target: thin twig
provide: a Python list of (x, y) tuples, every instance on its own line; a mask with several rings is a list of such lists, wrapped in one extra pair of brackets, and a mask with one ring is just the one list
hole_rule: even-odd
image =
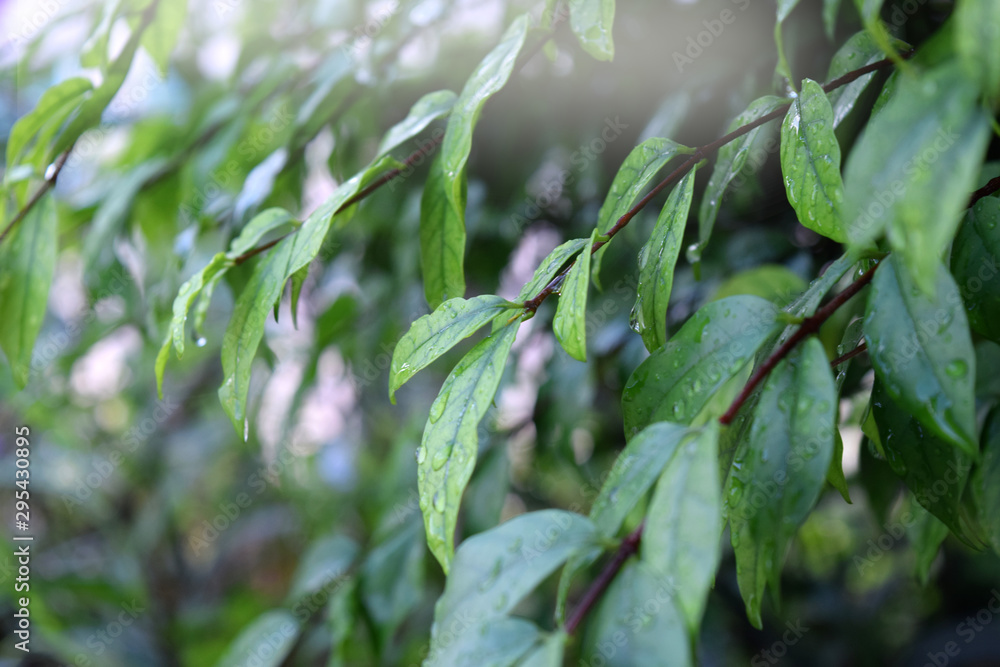
[(722, 425), (729, 425), (756, 387), (792, 350), (795, 346), (809, 335), (816, 333), (819, 329), (838, 309), (871, 281), (879, 264), (876, 264), (835, 297), (825, 306), (803, 321), (799, 328), (762, 364), (758, 367), (725, 414), (718, 419)]
[(565, 629), (568, 634), (573, 634), (589, 612), (597, 603), (625, 563), (633, 554), (637, 553), (644, 526), (644, 521), (624, 539), (612, 558), (588, 589), (566, 622)]
[[(619, 218), (606, 235), (608, 240), (595, 242), (590, 249), (592, 254), (604, 245), (633, 219), (652, 199), (668, 186), (679, 180), (699, 162), (715, 153), (718, 149), (734, 140), (771, 121), (784, 116), (790, 107), (790, 102), (708, 144), (698, 147), (686, 160), (659, 183), (635, 205)], [(887, 58), (854, 70), (824, 85), (823, 92), (828, 92), (852, 82), (868, 74), (893, 65), (893, 61)], [(533, 314), (543, 301), (558, 289), (573, 264), (570, 264), (552, 279), (536, 296), (523, 304), (524, 309)], [(909, 58), (914, 52), (903, 53), (902, 58)]]
[(835, 368), (840, 365), (861, 354), (867, 350), (867, 344), (863, 341), (855, 348), (839, 357), (831, 362), (831, 368)]
[(985, 186), (974, 192), (970, 198), (969, 206), (974, 205), (978, 200), (990, 195), (1000, 190), (1000, 177), (995, 177), (988, 182)]
[(11, 233), (15, 226), (21, 222), (33, 208), (55, 184), (59, 174), (66, 162), (73, 147), (71, 146), (60, 155), (54, 164), (52, 172), (43, 182), (39, 188), (25, 205), (14, 217), (0, 235), (0, 244)]

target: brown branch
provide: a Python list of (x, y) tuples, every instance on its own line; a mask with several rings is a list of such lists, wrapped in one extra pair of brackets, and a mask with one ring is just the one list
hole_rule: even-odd
[[(710, 156), (723, 146), (761, 126), (786, 114), (792, 103), (788, 103), (708, 144), (698, 147), (686, 160), (659, 183), (654, 188), (619, 219), (606, 235), (608, 240), (595, 242), (590, 249), (592, 254), (604, 245), (623, 228), (658, 194), (668, 186), (682, 178), (689, 171), (702, 160)], [(854, 70), (824, 85), (823, 90), (827, 93), (854, 81), (863, 76), (893, 65), (893, 61), (887, 58)], [(534, 297), (523, 304), (524, 309), (533, 314), (543, 301), (558, 289), (573, 264), (569, 264), (557, 275)], [(903, 53), (902, 58), (909, 58), (914, 52)]]
[(879, 264), (876, 264), (813, 315), (805, 319), (797, 330), (762, 364), (758, 367), (740, 393), (730, 406), (726, 413), (719, 418), (721, 425), (729, 425), (759, 383), (793, 350), (795, 346), (809, 335), (816, 333), (823, 324), (843, 305), (871, 281)]
[(613, 557), (607, 564), (598, 577), (589, 587), (573, 612), (566, 622), (565, 629), (568, 634), (573, 634), (589, 612), (596, 604), (625, 563), (627, 559), (637, 552), (644, 527), (644, 521), (623, 540)]
[(0, 244), (11, 233), (15, 226), (21, 222), (33, 208), (55, 184), (59, 174), (64, 166), (72, 150), (73, 146), (71, 146), (59, 156), (54, 164), (53, 172), (45, 179), (40, 187), (0, 234)]
[(985, 186), (974, 192), (970, 198), (969, 207), (973, 206), (977, 202), (981, 199), (994, 193), (1000, 190), (1000, 177), (995, 177), (988, 182)]
[(844, 354), (831, 362), (831, 368), (835, 368), (840, 365), (861, 354), (867, 350), (867, 346), (866, 342), (860, 342), (862, 343), (852, 350)]

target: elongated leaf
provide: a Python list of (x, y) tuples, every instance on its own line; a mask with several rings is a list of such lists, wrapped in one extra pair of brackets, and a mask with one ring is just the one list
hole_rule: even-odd
[[(629, 211), (646, 188), (667, 162), (680, 154), (691, 150), (668, 139), (653, 137), (634, 147), (620, 167), (598, 214), (598, 230), (601, 235), (607, 234), (620, 218)], [(600, 285), (599, 280), (601, 261), (607, 246), (603, 246), (596, 253), (592, 263), (592, 271), (595, 284)]]
[(649, 506), (641, 545), (642, 559), (663, 576), (675, 592), (677, 604), (686, 619), (689, 631), (696, 636), (720, 555), (720, 537), (723, 527), (721, 517), (721, 492), (717, 460), (719, 430), (718, 421), (712, 421), (678, 448), (661, 475)]
[(188, 0), (160, 1), (157, 6), (156, 18), (144, 34), (141, 43), (143, 47), (151, 57), (163, 75), (167, 73), (170, 56), (175, 46), (187, 15), (187, 8)]
[(833, 41), (838, 16), (841, 4), (841, 0), (824, 0), (823, 9), (823, 14), (824, 26), (827, 37)]
[(261, 667), (276, 667), (282, 663), (295, 644), (300, 630), (300, 623), (291, 612), (283, 610), (273, 610), (264, 613), (244, 629), (215, 667), (240, 667), (250, 664)]
[(754, 411), (748, 439), (738, 450), (733, 464), (732, 487), (729, 493), (731, 539), (737, 562), (737, 577), (749, 619), (757, 628), (761, 627), (760, 608), (765, 587), (769, 582), (776, 593), (780, 582), (780, 573), (788, 546), (799, 525), (808, 515), (821, 492), (833, 452), (837, 401), (836, 390), (828, 361), (821, 343), (816, 338), (809, 338), (774, 369), (766, 381)]
[(800, 223), (810, 229), (839, 243), (845, 242), (847, 237), (841, 222), (841, 206), (843, 199), (843, 183), (840, 172), (841, 153), (838, 141), (834, 133), (833, 111), (821, 86), (810, 79), (805, 79), (798, 97), (792, 102), (781, 128), (780, 158), (786, 193)]
[(863, 21), (866, 25), (878, 19), (884, 0), (854, 0), (854, 3)]
[(652, 352), (663, 346), (667, 339), (666, 315), (672, 289), (674, 271), (679, 254), (692, 199), (695, 173), (693, 169), (678, 183), (669, 196), (660, 214), (650, 238), (640, 252), (637, 298), (633, 311), (640, 334), (647, 349)]
[(657, 350), (634, 371), (623, 392), (622, 408), (627, 438), (631, 438), (648, 424), (665, 420), (686, 424), (694, 419), (717, 391), (753, 357), (757, 349), (777, 331), (777, 307), (759, 297), (737, 296), (711, 302), (699, 309), (663, 347)]
[(683, 617), (678, 608), (669, 582), (660, 577), (644, 561), (631, 561), (626, 564), (611, 583), (592, 615), (581, 643), (581, 663), (587, 665), (605, 665), (609, 667), (632, 667), (638, 665), (656, 665), (660, 667), (686, 667), (694, 664)]
[[(744, 167), (752, 144), (758, 133), (760, 128), (755, 129), (720, 148), (712, 174), (705, 190), (699, 212), (699, 242), (688, 248), (687, 257), (691, 263), (697, 263), (711, 236), (725, 192), (731, 182)], [(766, 96), (756, 100), (729, 125), (730, 132), (774, 111), (787, 101), (773, 96)]]
[(469, 336), (512, 305), (498, 296), (485, 295), (466, 300), (461, 298), (452, 299), (441, 304), (435, 311), (416, 320), (405, 335), (401, 338), (394, 351), (390, 369), (389, 390), (390, 399), (395, 402), (394, 394), (407, 380), (452, 348), (456, 344)]
[(219, 398), (236, 431), (246, 439), (248, 434), (247, 400), (252, 363), (263, 334), (267, 317), (275, 303), (280, 297), (289, 273), (288, 269), (293, 248), (291, 243), (281, 242), (255, 267), (248, 283), (238, 298), (223, 340), (221, 355), (225, 381), (219, 390)]
[(892, 399), (909, 410), (923, 424), (938, 435), (971, 455), (977, 452), (974, 387), (975, 381), (975, 356), (966, 318), (957, 287), (945, 268), (939, 264), (935, 273), (935, 297), (920, 291), (905, 269), (901, 268), (897, 257), (893, 254), (876, 272), (869, 297), (864, 323), (865, 338), (872, 365)]
[(92, 85), (88, 78), (74, 77), (56, 84), (45, 91), (34, 109), (20, 118), (13, 126), (8, 137), (6, 153), (6, 161), (8, 169), (20, 163), (23, 152), (43, 127), (51, 123), (60, 123), (85, 93), (92, 89)]
[(598, 60), (605, 61), (613, 61), (614, 49), (612, 31), (615, 9), (615, 0), (569, 0), (570, 20), (570, 26), (577, 37), (582, 48), (589, 54)]
[(461, 297), (465, 293), (464, 258), (466, 235), (464, 220), (465, 198), (465, 182), (463, 178), (461, 200), (456, 208), (446, 195), (447, 182), (442, 156), (438, 156), (432, 163), (424, 189), (421, 202), (420, 235), (421, 263), (425, 295), (428, 303), (433, 310), (446, 300)]
[(523, 287), (518, 296), (518, 302), (529, 299), (546, 286), (565, 264), (576, 254), (580, 252), (583, 248), (587, 247), (587, 239), (575, 239), (566, 242), (555, 248), (541, 263), (536, 269), (531, 280)]
[(997, 263), (1000, 256), (1000, 198), (986, 197), (977, 202), (967, 213), (953, 242), (950, 267), (963, 298), (970, 327), (978, 333), (1000, 343), (1000, 270)]
[(941, 440), (892, 400), (884, 383), (877, 379), (873, 388), (871, 401), (873, 418), (877, 425), (882, 449), (892, 469), (910, 490), (919, 503), (947, 526), (958, 537), (974, 548), (979, 546), (973, 529), (961, 507), (962, 496), (972, 467), (972, 460), (969, 455)]
[(85, 265), (88, 269), (93, 268), (102, 252), (111, 247), (113, 240), (128, 220), (136, 197), (145, 184), (161, 170), (166, 163), (165, 159), (157, 158), (137, 166), (123, 176), (117, 185), (103, 201), (95, 214), (89, 231), (84, 240), (83, 257)]
[(984, 92), (995, 100), (1000, 93), (1000, 4), (992, 0), (965, 0), (956, 5), (954, 26), (955, 34), (954, 39), (960, 59), (965, 70), (973, 79), (979, 82)]
[(915, 566), (917, 577), (922, 585), (926, 585), (930, 569), (936, 557), (941, 545), (949, 531), (948, 527), (912, 498), (909, 505), (911, 515), (906, 523), (908, 537), (916, 556)]
[(469, 623), (467, 619), (454, 619), (446, 640), (436, 643), (432, 640), (430, 651), (422, 664), (426, 667), (450, 667), (454, 665), (478, 665), (487, 664), (499, 667), (513, 667), (540, 642), (542, 635), (539, 628), (530, 622), (519, 618), (501, 617), (484, 622)]
[(972, 494), (978, 508), (978, 517), (989, 543), (995, 552), (1000, 553), (1000, 412), (994, 407), (983, 426), (981, 461), (973, 474), (971, 485)]
[(155, 370), (158, 392), (161, 399), (163, 378), (171, 347), (175, 348), (178, 359), (182, 358), (185, 350), (186, 326), (189, 311), (196, 298), (200, 297), (195, 316), (195, 331), (200, 332), (214, 288), (236, 259), (255, 246), (264, 235), (293, 221), (290, 214), (282, 208), (272, 208), (261, 212), (243, 227), (239, 236), (231, 244), (227, 253), (217, 253), (205, 267), (190, 277), (181, 287), (173, 302), (171, 322), (155, 363)]
[[(650, 425), (635, 436), (620, 454), (607, 474), (598, 496), (594, 501), (589, 515), (600, 534), (608, 538), (614, 537), (633, 507), (644, 497), (691, 430), (684, 426), (667, 422), (659, 422)], [(557, 602), (557, 615), (562, 616), (571, 581), (576, 572), (593, 562), (601, 553), (597, 548), (573, 558), (565, 569), (560, 580)]]
[(569, 637), (562, 631), (557, 631), (547, 637), (518, 663), (518, 667), (562, 667), (565, 647)]
[[(838, 50), (831, 61), (826, 80), (832, 81), (852, 71), (884, 59), (885, 55), (867, 31), (860, 31), (848, 39)], [(837, 127), (854, 107), (861, 95), (875, 76), (874, 72), (864, 75), (847, 84), (830, 91), (827, 95), (833, 114), (833, 126)], [(827, 6), (834, 4), (827, 0)]]
[(418, 453), (418, 487), (429, 547), (447, 574), (454, 552), (454, 535), (461, 498), (474, 468), (478, 452), (477, 427), (494, 397), (512, 344), (518, 328), (518, 322), (504, 327), (479, 343), (461, 360), (446, 380), (437, 398), (432, 405)]
[(499, 43), (479, 64), (470, 76), (456, 102), (448, 121), (446, 133), (441, 150), (441, 186), (447, 200), (456, 211), (464, 228), (465, 191), (466, 185), (465, 169), (472, 143), (472, 135), (483, 107), (488, 99), (501, 90), (508, 81), (527, 34), (530, 20), (527, 14), (520, 16), (512, 22)]
[(783, 22), (797, 5), (800, 0), (777, 0), (777, 22)]
[(591, 253), (585, 249), (595, 242), (598, 230), (594, 229), (589, 242), (568, 273), (562, 285), (553, 327), (555, 335), (562, 347), (574, 358), (580, 361), (586, 361), (586, 309), (590, 275)]
[(433, 121), (448, 114), (454, 105), (457, 98), (454, 92), (447, 90), (440, 90), (425, 95), (412, 106), (406, 118), (391, 128), (384, 136), (378, 147), (378, 155), (384, 155), (395, 148), (417, 135)]
[(361, 568), (360, 587), (366, 611), (375, 622), (376, 631), (383, 646), (388, 646), (399, 625), (423, 598), (424, 588), (425, 554), (422, 524), (414, 515), (406, 524), (391, 532), (366, 558)]
[(668, 139), (653, 137), (634, 147), (617, 172), (610, 189), (598, 214), (598, 230), (602, 235), (607, 233), (614, 225), (632, 206), (651, 181), (669, 160), (688, 149)]
[(988, 120), (976, 101), (977, 89), (954, 65), (936, 68), (922, 77), (905, 77), (899, 81), (899, 89), (877, 116), (871, 120), (849, 156), (845, 171), (844, 220), (851, 245), (859, 249), (887, 231), (890, 244), (902, 258), (909, 273), (924, 292), (933, 289), (936, 266), (953, 236), (974, 185), (989, 133)]
[(101, 85), (80, 105), (79, 112), (68, 124), (59, 136), (54, 148), (54, 154), (61, 153), (72, 145), (86, 131), (99, 123), (105, 109), (117, 93), (125, 79), (141, 40), (153, 17), (148, 9), (113, 63), (108, 67)]
[(24, 388), (30, 378), (33, 347), (43, 323), (54, 273), (58, 247), (58, 224), (55, 204), (51, 194), (42, 198), (27, 214), (0, 247), (0, 302), (2, 309), (0, 320), (0, 345), (10, 365), (14, 380), (18, 387)]
[(717, 300), (732, 296), (745, 295), (757, 296), (782, 306), (786, 305), (805, 291), (808, 285), (798, 274), (780, 264), (765, 264), (737, 273), (722, 283), (714, 295), (712, 300)]
[(561, 510), (549, 509), (518, 516), (489, 531), (474, 536), (463, 542), (457, 551), (443, 594), (437, 603), (431, 641), (431, 653), (445, 642), (449, 632), (453, 636), (473, 625), (493, 622), (507, 614), (542, 581), (572, 556), (592, 547), (596, 540), (597, 531), (592, 522), (584, 516)]

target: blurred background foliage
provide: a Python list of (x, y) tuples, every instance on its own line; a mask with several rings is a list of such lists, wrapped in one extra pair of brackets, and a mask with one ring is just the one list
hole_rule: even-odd
[[(515, 14), (543, 9), (529, 0), (206, 0), (160, 0), (184, 21), (168, 59), (146, 43), (99, 126), (81, 137), (58, 181), (59, 245), (57, 271), (28, 386), (19, 392), (6, 366), (0, 376), (0, 470), (13, 471), (13, 428), (30, 425), (33, 526), (31, 665), (200, 665), (273, 664), (411, 665), (422, 660), (443, 575), (426, 550), (417, 499), (414, 453), (430, 402), (466, 344), (414, 379), (391, 406), (386, 390), (392, 348), (411, 322), (427, 311), (420, 280), (417, 228), (426, 163), (363, 202), (310, 268), (294, 323), (287, 294), (254, 365), (248, 440), (238, 438), (218, 402), (221, 336), (252, 261), (227, 272), (182, 360), (170, 359), (162, 401), (157, 396), (152, 366), (178, 289), (258, 211), (277, 205), (304, 217), (371, 158), (381, 136), (428, 90), (458, 89)], [(493, 293), (512, 299), (547, 252), (566, 239), (589, 236), (600, 203), (624, 155), (643, 138), (662, 135), (693, 146), (721, 136), (730, 119), (773, 82), (772, 2), (618, 0), (613, 64), (584, 55), (567, 29), (557, 29), (552, 46), (535, 51), (482, 114), (469, 167), (467, 294)], [(924, 665), (951, 640), (962, 649), (947, 665), (997, 664), (1000, 629), (987, 605), (1000, 597), (997, 556), (970, 552), (951, 537), (940, 554), (917, 554), (908, 543), (925, 522), (905, 520), (913, 505), (892, 473), (863, 446), (861, 422), (872, 373), (856, 363), (845, 381), (862, 399), (841, 405), (850, 505), (830, 489), (798, 535), (784, 573), (782, 607), (768, 606), (762, 633), (748, 626), (736, 584), (731, 551), (725, 556), (702, 629), (700, 664)], [(593, 296), (588, 315), (592, 363), (576, 363), (553, 342), (550, 304), (522, 327), (495, 406), (480, 428), (481, 460), (464, 502), (463, 533), (468, 536), (528, 510), (559, 506), (585, 512), (624, 441), (618, 400), (625, 381), (647, 352), (629, 326), (638, 252), (654, 221), (644, 213), (604, 258), (603, 293)], [(742, 179), (726, 204), (697, 280), (688, 265), (678, 267), (669, 321), (674, 327), (708, 299), (753, 292), (779, 300), (800, 290), (840, 249), (799, 225), (785, 201), (771, 125), (760, 133)], [(144, 2), (4, 2), (0, 121), (5, 136), (50, 85), (73, 76), (95, 77), (126, 41)], [(832, 41), (824, 34), (820, 2), (806, 2), (788, 20), (784, 40), (797, 76), (824, 80), (832, 53), (860, 26), (845, 2)], [(952, 2), (887, 2), (884, 17), (899, 6), (905, 17), (893, 30), (910, 44), (921, 44), (952, 11)], [(18, 662), (12, 634), (13, 544), (5, 530), (0, 567), (0, 665)], [(673, 55), (726, 8), (737, 20), (681, 69)], [(518, 610), (547, 628), (553, 580)], [(866, 118), (878, 85), (837, 132), (848, 146)], [(857, 305), (828, 324), (823, 341), (833, 351)], [(984, 341), (978, 349), (985, 369), (1000, 365), (1000, 348)], [(13, 475), (1, 475), (3, 516), (12, 516)]]

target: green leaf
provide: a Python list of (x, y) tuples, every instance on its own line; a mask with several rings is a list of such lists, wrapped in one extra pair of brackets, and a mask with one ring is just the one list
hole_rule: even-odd
[(665, 420), (687, 424), (697, 416), (715, 393), (751, 359), (756, 351), (777, 329), (777, 308), (769, 302), (754, 296), (738, 296), (710, 302), (697, 311), (665, 345), (640, 364), (629, 379), (623, 392), (622, 407), (626, 437), (631, 438), (648, 424)]
[(366, 611), (374, 622), (374, 626), (383, 646), (387, 647), (400, 624), (422, 600), (424, 595), (425, 553), (422, 525), (414, 516), (412, 520), (388, 534), (387, 538), (370, 552), (361, 567), (360, 588)]
[(406, 381), (461, 341), (489, 322), (499, 314), (510, 308), (511, 304), (498, 296), (484, 295), (469, 299), (455, 298), (441, 304), (433, 313), (425, 315), (415, 321), (405, 335), (401, 338), (394, 351), (390, 369), (389, 388), (390, 400), (395, 401), (394, 394)]
[(447, 640), (435, 644), (433, 640), (423, 667), (451, 667), (455, 665), (479, 665), (486, 664), (499, 667), (514, 667), (540, 642), (542, 635), (538, 627), (528, 621), (519, 618), (502, 617), (491, 619), (487, 622), (476, 622), (470, 625), (463, 619), (453, 619)]
[(777, 22), (783, 22), (797, 5), (800, 0), (777, 0)]
[(892, 399), (881, 379), (876, 379), (871, 398), (873, 416), (878, 428), (882, 448), (892, 469), (910, 490), (919, 503), (947, 526), (957, 537), (973, 548), (978, 547), (975, 532), (961, 508), (961, 500), (972, 466), (972, 460), (969, 455), (939, 439)]
[(299, 622), (292, 613), (284, 610), (272, 610), (264, 613), (245, 628), (231, 645), (229, 649), (215, 667), (241, 667), (252, 663), (257, 667), (279, 667), (291, 651), (296, 642), (300, 629)]
[(92, 85), (88, 78), (74, 77), (56, 84), (45, 91), (34, 109), (20, 118), (12, 127), (8, 137), (6, 153), (6, 161), (8, 169), (20, 163), (24, 150), (42, 129), (52, 123), (60, 123), (84, 94), (92, 89)]
[(133, 168), (123, 176), (103, 201), (94, 216), (90, 229), (85, 237), (82, 255), (86, 269), (94, 268), (102, 252), (110, 248), (115, 237), (129, 219), (134, 201), (146, 183), (163, 169), (166, 159), (156, 158)]
[(293, 243), (281, 242), (255, 267), (249, 281), (237, 300), (222, 345), (222, 364), (225, 381), (219, 391), (219, 398), (236, 431), (246, 439), (248, 434), (247, 400), (252, 363), (258, 346), (263, 336), (266, 319), (274, 304), (280, 297), (289, 273), (290, 258), (293, 251)]
[(891, 247), (901, 256), (910, 274), (924, 292), (933, 289), (936, 266), (953, 236), (974, 185), (989, 135), (989, 120), (976, 102), (977, 90), (954, 65), (935, 69), (920, 77), (907, 76), (900, 80), (899, 89), (877, 116), (871, 120), (849, 156), (845, 170), (844, 221), (852, 247), (859, 248), (869, 244), (886, 230)]
[(1000, 198), (986, 197), (979, 200), (967, 213), (953, 242), (950, 267), (963, 298), (970, 327), (978, 333), (1000, 343), (1000, 269), (997, 264), (1000, 252)]
[(504, 327), (479, 343), (459, 362), (445, 381), (438, 396), (432, 405), (418, 453), (418, 487), (429, 547), (447, 574), (454, 552), (454, 537), (461, 498), (474, 468), (478, 452), (477, 426), (489, 407), (498, 387), (509, 352), (520, 323), (513, 323)]
[[(581, 664), (614, 667), (632, 667), (638, 665), (656, 665), (660, 667), (687, 667), (694, 664), (683, 616), (677, 608), (671, 583), (661, 577), (645, 562), (633, 560), (625, 564), (602, 597), (589, 622), (581, 643)], [(606, 649), (609, 644), (614, 648), (613, 652)]]
[(712, 421), (677, 449), (661, 474), (648, 509), (641, 545), (642, 559), (663, 575), (676, 592), (677, 605), (682, 611), (692, 635), (696, 635), (720, 557), (720, 536), (723, 528), (721, 516), (721, 493), (717, 458), (719, 427), (717, 421)]
[(432, 122), (448, 114), (454, 106), (457, 96), (451, 90), (440, 90), (425, 95), (412, 106), (406, 118), (387, 131), (379, 145), (377, 155), (382, 156), (417, 135)]
[[(885, 55), (867, 31), (860, 31), (852, 36), (841, 46), (833, 57), (825, 81), (832, 81), (852, 71), (884, 59)], [(875, 76), (874, 72), (864, 75), (845, 85), (830, 91), (827, 95), (833, 114), (833, 126), (837, 127), (854, 107), (861, 95)]]
[(142, 37), (152, 18), (152, 14), (147, 10), (142, 20), (132, 33), (117, 57), (106, 70), (101, 84), (81, 105), (78, 113), (63, 130), (55, 144), (54, 153), (59, 154), (71, 147), (82, 134), (100, 122), (103, 112), (119, 90), (127, 75)]
[[(572, 556), (592, 547), (596, 540), (596, 528), (590, 520), (580, 515), (562, 510), (549, 509), (520, 515), (493, 529), (465, 540), (456, 552), (450, 573), (446, 580), (445, 591), (435, 606), (435, 620), (432, 628), (431, 651), (440, 650), (449, 633), (456, 633), (455, 623), (468, 625), (469, 621), (490, 624), (507, 614), (540, 583)], [(470, 664), (453, 662), (443, 664)]]
[(518, 663), (518, 667), (562, 667), (565, 647), (568, 638), (564, 631), (557, 631), (547, 637)]
[(802, 225), (839, 243), (845, 242), (847, 237), (841, 222), (841, 206), (843, 199), (843, 184), (840, 172), (841, 154), (839, 144), (833, 129), (833, 112), (825, 93), (819, 84), (809, 79), (805, 79), (798, 97), (794, 99), (783, 122), (781, 130), (780, 158), (785, 188), (789, 201)]
[(348, 537), (338, 534), (321, 538), (310, 545), (300, 560), (287, 597), (289, 604), (294, 604), (312, 596), (321, 597), (325, 600), (334, 589), (338, 588), (344, 581), (347, 573), (358, 556), (360, 549), (356, 542)]
[(884, 0), (854, 0), (854, 3), (863, 21), (866, 25), (878, 19), (881, 9)]
[(0, 319), (0, 345), (10, 365), (15, 383), (22, 389), (27, 385), (31, 373), (32, 351), (44, 320), (58, 252), (58, 223), (55, 203), (51, 194), (42, 198), (10, 233), (0, 247), (0, 299), (3, 315)]
[(182, 357), (185, 350), (186, 326), (189, 311), (195, 299), (200, 296), (195, 315), (194, 331), (200, 332), (204, 322), (210, 300), (215, 287), (228, 269), (232, 267), (236, 259), (254, 247), (264, 235), (293, 221), (290, 213), (281, 208), (271, 208), (259, 213), (244, 226), (240, 234), (231, 244), (229, 252), (216, 254), (204, 268), (193, 275), (183, 284), (173, 302), (171, 322), (155, 363), (155, 370), (158, 392), (161, 399), (163, 378), (171, 347), (175, 347), (178, 360)]
[(570, 20), (570, 27), (576, 35), (582, 48), (597, 60), (606, 61), (613, 61), (614, 49), (612, 32), (615, 10), (615, 0), (569, 0)]
[(298, 225), (289, 212), (281, 208), (269, 208), (257, 214), (241, 229), (240, 233), (232, 242), (226, 256), (229, 260), (234, 260), (256, 247), (261, 240), (267, 233), (281, 228), (287, 224)]
[(521, 302), (533, 297), (551, 281), (559, 271), (563, 267), (578, 253), (587, 246), (587, 239), (575, 239), (566, 242), (555, 248), (541, 263), (536, 269), (531, 280), (523, 287), (518, 296), (517, 301)]
[(472, 143), (472, 136), (481, 111), (487, 100), (502, 89), (506, 85), (526, 37), (530, 22), (530, 17), (526, 13), (514, 20), (501, 39), (500, 43), (482, 60), (470, 76), (456, 102), (449, 118), (440, 156), (440, 185), (435, 185), (443, 189), (446, 199), (455, 211), (464, 228), (465, 191), (466, 185), (465, 169)]
[(426, 299), (431, 308), (435, 309), (444, 301), (463, 296), (465, 291), (464, 268), (464, 257), (466, 238), (464, 220), (465, 198), (465, 179), (461, 183), (461, 200), (456, 207), (446, 194), (447, 184), (443, 156), (439, 155), (432, 163), (421, 200), (420, 235), (421, 265)]
[(841, 4), (841, 0), (824, 0), (823, 11), (823, 18), (825, 31), (828, 38), (832, 41), (834, 38), (837, 20)]
[(667, 339), (666, 315), (672, 289), (674, 273), (692, 200), (695, 175), (693, 170), (686, 174), (671, 192), (659, 216), (649, 240), (639, 253), (639, 281), (637, 289), (637, 299), (632, 312), (647, 350), (652, 352), (663, 346)]
[(297, 330), (297, 315), (298, 303), (302, 287), (309, 273), (309, 263), (291, 275), (290, 307), (293, 325)]
[(737, 577), (750, 622), (757, 628), (761, 627), (760, 609), (765, 586), (769, 583), (777, 593), (786, 551), (798, 527), (806, 518), (821, 493), (834, 448), (834, 433), (836, 426), (837, 395), (828, 360), (819, 339), (809, 338), (774, 369), (765, 382), (753, 414), (748, 438), (739, 447), (733, 465), (729, 495), (731, 538), (737, 562)]
[(713, 296), (711, 300), (718, 300), (732, 296), (745, 295), (757, 296), (779, 305), (787, 305), (793, 298), (798, 296), (808, 288), (807, 284), (799, 275), (782, 265), (776, 264), (765, 264), (737, 273), (723, 282)]
[(108, 41), (111, 28), (114, 22), (118, 17), (122, 0), (111, 0), (102, 4), (101, 17), (98, 23), (91, 31), (90, 35), (81, 47), (80, 62), (81, 66), (88, 68), (102, 68), (106, 65), (108, 56)]
[(851, 504), (849, 489), (843, 470), (843, 456), (844, 450), (843, 441), (839, 429), (835, 433), (834, 449), (829, 468), (826, 473), (826, 481), (840, 493), (845, 502)]
[(985, 531), (986, 537), (995, 552), (1000, 553), (1000, 410), (994, 408), (990, 413), (983, 428), (981, 461), (972, 476), (971, 487), (972, 494), (978, 509), (978, 518)]
[(892, 399), (911, 412), (923, 424), (939, 436), (973, 456), (977, 453), (974, 386), (975, 380), (975, 355), (958, 288), (945, 268), (940, 263), (931, 278), (934, 282), (934, 297), (920, 291), (907, 272), (899, 266), (898, 256), (892, 255), (876, 272), (868, 299), (864, 323), (865, 338), (872, 365)]
[(948, 527), (918, 503), (911, 496), (909, 506), (910, 517), (908, 521), (904, 521), (907, 527), (908, 538), (913, 548), (916, 558), (915, 566), (917, 577), (922, 585), (926, 585), (930, 569), (936, 557), (941, 545), (949, 531)]
[[(648, 185), (668, 161), (680, 154), (691, 150), (668, 139), (655, 137), (646, 140), (631, 150), (617, 172), (610, 189), (598, 213), (598, 232), (605, 236), (614, 226), (622, 216), (628, 212)], [(598, 279), (602, 259), (607, 245), (597, 251), (592, 262), (595, 285), (599, 285)]]
[[(731, 182), (744, 167), (751, 148), (760, 128), (756, 128), (720, 148), (712, 174), (704, 192), (699, 212), (699, 242), (688, 248), (687, 259), (694, 264), (700, 262), (701, 255), (711, 236), (725, 192)], [(774, 111), (788, 101), (771, 95), (756, 100), (729, 125), (729, 133)]]
[(168, 68), (170, 56), (175, 46), (187, 15), (187, 8), (188, 0), (161, 0), (157, 6), (156, 17), (144, 34), (141, 43), (162, 74), (166, 75)]
[[(692, 432), (688, 427), (667, 422), (659, 422), (650, 425), (635, 436), (620, 454), (606, 476), (598, 496), (594, 501), (589, 515), (600, 534), (606, 538), (614, 537), (633, 508), (646, 494), (686, 437)], [(578, 571), (594, 561), (600, 554), (600, 549), (595, 548), (588, 553), (580, 555), (569, 562), (561, 577), (557, 599), (557, 613), (562, 617), (572, 578)]]
[(586, 328), (587, 324), (586, 311), (590, 272), (591, 254), (585, 249), (595, 243), (598, 233), (596, 228), (592, 233), (588, 244), (572, 266), (563, 282), (553, 324), (554, 333), (561, 346), (574, 358), (580, 361), (586, 361)]
[(665, 164), (677, 155), (689, 149), (666, 138), (653, 137), (633, 148), (620, 167), (598, 214), (598, 230), (602, 235), (606, 234), (625, 213), (631, 208), (640, 195)]
[(995, 101), (1000, 94), (1000, 4), (993, 0), (962, 0), (955, 9), (954, 38), (960, 60), (965, 71), (972, 79), (978, 81), (986, 95)]

